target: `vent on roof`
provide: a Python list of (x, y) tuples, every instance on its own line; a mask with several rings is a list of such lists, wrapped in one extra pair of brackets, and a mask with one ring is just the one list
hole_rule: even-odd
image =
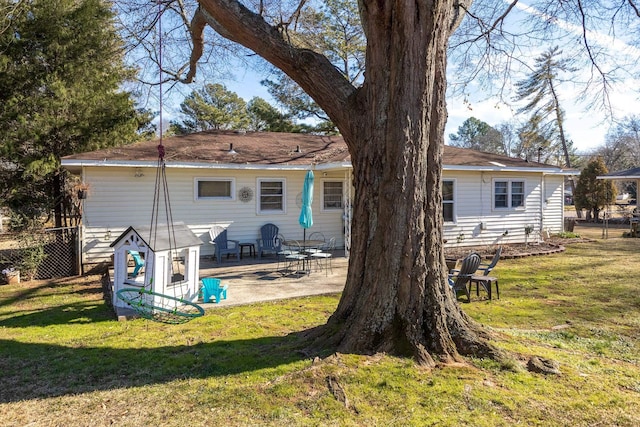
[(230, 143), (230, 147), (228, 153), (229, 154), (236, 154), (238, 153), (234, 150), (233, 145), (233, 143)]
[(302, 153), (302, 149), (301, 151), (299, 144), (298, 146), (297, 144), (296, 149), (294, 152), (297, 153)]

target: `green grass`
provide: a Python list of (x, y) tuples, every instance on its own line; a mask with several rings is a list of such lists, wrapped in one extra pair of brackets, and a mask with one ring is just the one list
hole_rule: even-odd
[[(337, 305), (338, 297), (326, 296), (211, 310), (205, 316), (181, 325), (167, 325), (144, 320), (116, 322), (104, 304), (96, 277), (0, 286), (0, 424), (12, 426), (194, 425), (241, 426), (457, 426), (462, 425), (485, 426), (635, 426), (640, 425), (640, 293), (638, 289), (640, 239), (611, 238), (620, 232), (609, 232), (610, 239), (569, 245), (563, 254), (500, 261), (494, 272), (500, 279), (501, 300), (475, 300), (462, 308), (494, 333), (496, 345), (514, 355), (513, 361), (500, 363), (484, 359), (469, 359), (468, 363), (426, 370), (409, 360), (381, 354), (373, 356), (338, 354), (315, 359), (304, 352), (300, 333), (325, 322)], [(524, 367), (531, 354), (558, 360), (562, 376), (546, 376), (528, 372)], [(342, 386), (348, 399), (348, 407), (336, 399), (327, 386), (329, 376)], [(596, 238), (599, 230), (585, 230)]]

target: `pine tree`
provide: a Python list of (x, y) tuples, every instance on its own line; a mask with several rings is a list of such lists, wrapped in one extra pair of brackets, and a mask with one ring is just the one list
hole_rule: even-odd
[(183, 133), (187, 133), (213, 129), (246, 129), (249, 125), (250, 121), (247, 112), (247, 106), (245, 101), (234, 92), (227, 90), (226, 86), (217, 83), (215, 84), (207, 84), (202, 89), (195, 91), (188, 95), (180, 106), (182, 114), (186, 117), (182, 124), (177, 127)]
[(587, 209), (587, 220), (591, 219), (598, 220), (600, 210), (606, 205), (615, 202), (617, 193), (612, 181), (608, 180), (597, 179), (598, 176), (606, 175), (608, 171), (602, 158), (599, 157), (590, 161), (586, 167), (582, 170), (575, 189), (574, 196), (574, 201), (577, 209)]
[(33, 219), (54, 209), (57, 227), (62, 225), (64, 186), (64, 174), (60, 166), (60, 158), (69, 154), (132, 142), (137, 138), (137, 131), (149, 117), (138, 113), (129, 94), (121, 90), (121, 84), (132, 76), (132, 71), (123, 65), (122, 44), (115, 29), (109, 3), (101, 0), (56, 0), (24, 2), (17, 5), (13, 13), (4, 18), (0, 40), (0, 139), (1, 167), (9, 178), (0, 192), (4, 197), (4, 203), (19, 215)]
[(449, 135), (451, 145), (475, 150), (500, 154), (506, 154), (504, 150), (503, 135), (487, 123), (474, 117), (471, 117), (464, 121), (462, 125), (458, 127), (458, 133)]

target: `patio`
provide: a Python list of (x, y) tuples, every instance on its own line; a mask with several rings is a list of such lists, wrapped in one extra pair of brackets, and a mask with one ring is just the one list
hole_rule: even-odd
[(266, 256), (260, 259), (245, 256), (238, 262), (235, 258), (223, 259), (222, 263), (218, 264), (209, 257), (200, 258), (200, 277), (213, 277), (221, 279), (222, 283), (229, 286), (227, 299), (220, 302), (203, 304), (206, 309), (229, 306), (315, 295), (340, 293), (343, 289), (345, 284), (348, 260), (341, 249), (333, 252), (332, 270), (326, 276), (325, 271), (313, 268), (310, 274), (294, 274), (284, 275), (276, 270), (278, 266), (274, 256)]

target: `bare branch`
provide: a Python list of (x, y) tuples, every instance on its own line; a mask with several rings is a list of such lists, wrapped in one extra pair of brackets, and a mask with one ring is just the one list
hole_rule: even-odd
[[(517, 4), (519, 0), (514, 0), (505, 10), (493, 23), (493, 24), (484, 31), (473, 40), (466, 41), (466, 43), (471, 43), (476, 42), (483, 37), (489, 39), (491, 35), (496, 29), (500, 24), (501, 28), (505, 19)], [(484, 27), (484, 22), (478, 17), (473, 15), (470, 11), (465, 8), (465, 13), (470, 16), (477, 20), (480, 25)]]
[(344, 116), (347, 112), (346, 103), (356, 89), (329, 61), (325, 56), (310, 50), (297, 48), (284, 38), (277, 28), (270, 25), (259, 15), (250, 11), (236, 0), (200, 0), (201, 8), (207, 12), (207, 23), (223, 37), (240, 44), (251, 50), (281, 70), (300, 85), (308, 93), (315, 93), (317, 97), (316, 101), (334, 121), (338, 122), (335, 118)]
[(627, 0), (627, 1), (632, 9), (635, 11), (636, 15), (636, 16), (640, 18), (640, 8), (635, 4), (634, 0)]
[(611, 109), (611, 103), (608, 90), (609, 85), (607, 77), (607, 73), (604, 72), (599, 65), (598, 62), (593, 54), (590, 42), (587, 35), (587, 26), (585, 13), (583, 7), (582, 0), (577, 0), (577, 4), (581, 19), (582, 25), (582, 36), (585, 48), (587, 52), (590, 59), (592, 65), (597, 71), (601, 78), (603, 93), (604, 100), (609, 109)]

